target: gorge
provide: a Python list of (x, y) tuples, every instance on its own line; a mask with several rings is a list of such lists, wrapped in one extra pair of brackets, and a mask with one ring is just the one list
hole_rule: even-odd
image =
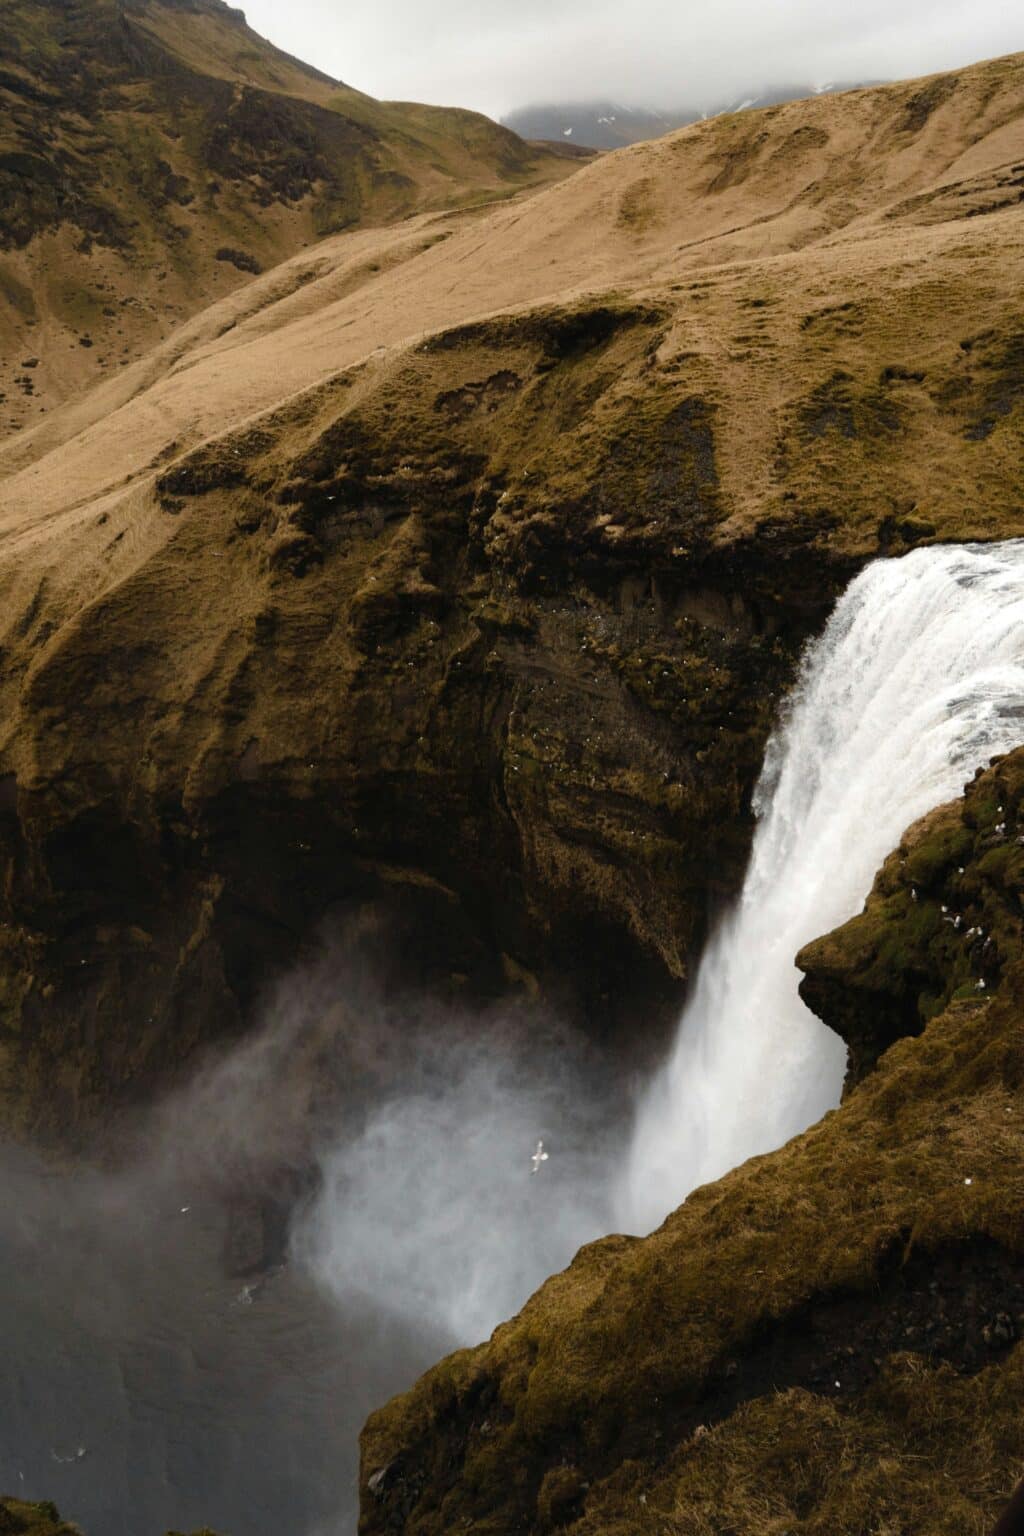
[[(0, 1084), (4, 1317), (14, 1319), (0, 1391), (0, 1488), (59, 1504), (93, 1536), (211, 1525), (227, 1536), (361, 1529), (368, 1536), (532, 1533), (984, 1536), (1022, 1468), (1022, 795), (1024, 57), (715, 119), (602, 157), (566, 161), (469, 115), (372, 101), (275, 52), (217, 0), (16, 0), (14, 61), (0, 76), (0, 183), (19, 192), (0, 224), (0, 328), (16, 400), (0, 450)], [(52, 1536), (58, 1517), (0, 1500), (0, 1531)], [(143, 139), (160, 178), (131, 179)]]
[[(643, 1094), (633, 1128), (621, 1078), (554, 1020), (496, 1015), (488, 1028), (412, 996), (401, 1000), (402, 1063), (377, 1103), (364, 1102), (357, 1134), (318, 1125), (319, 1183), (294, 1225), (286, 1270), (227, 1281), (219, 1270), (219, 1197), (210, 1172), (290, 1126), (296, 1113), (288, 1064), (320, 1024), (325, 997), (358, 992), (351, 951), (280, 987), (257, 1039), (209, 1068), (148, 1130), (145, 1155), (121, 1175), (71, 1180), (7, 1162), (5, 1311), (19, 1319), (17, 1344), (9, 1349), (4, 1420), (20, 1426), (1, 1451), (0, 1479), (30, 1497), (63, 1491), (88, 1525), (111, 1532), (212, 1517), (225, 1527), (270, 1536), (285, 1518), (302, 1531), (355, 1532), (352, 1441), (365, 1413), (448, 1347), (477, 1344), (583, 1245), (613, 1229), (647, 1231), (697, 1186), (798, 1134), (838, 1103), (847, 1051), (797, 1000), (795, 952), (823, 928), (854, 916), (882, 858), (907, 825), (1018, 740), (1024, 691), (1024, 542), (927, 549), (867, 567), (841, 598), (821, 637), (810, 645), (768, 752), (756, 798), (759, 820), (744, 892), (710, 939), (670, 1060)], [(393, 1027), (381, 998), (363, 984), (363, 1033), (379, 1052)], [(977, 949), (974, 924), (945, 908), (942, 921), (966, 955)], [(535, 1184), (525, 1154), (542, 1132), (553, 1159)], [(1001, 960), (987, 952), (967, 992), (996, 981)], [(251, 1456), (261, 1443), (263, 1474), (253, 1478)], [(995, 846), (1015, 844), (1004, 820)]]

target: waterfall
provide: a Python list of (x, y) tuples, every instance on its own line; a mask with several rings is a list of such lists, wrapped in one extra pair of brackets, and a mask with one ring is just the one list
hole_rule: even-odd
[(628, 1230), (649, 1231), (691, 1191), (755, 1155), (777, 1148), (838, 1103), (845, 1070), (845, 1047), (801, 1002), (794, 957), (804, 944), (857, 914), (881, 863), (913, 820), (957, 795), (977, 767), (1024, 741), (1024, 540), (986, 546), (933, 547), (867, 566), (842, 596), (822, 636), (809, 647), (786, 711), (770, 740), (754, 803), (758, 822), (744, 889), (706, 949), (670, 1058), (643, 1098), (615, 1201), (620, 1224)]
[[(846, 1049), (800, 1002), (794, 956), (803, 945), (856, 913), (879, 867), (915, 818), (957, 795), (977, 767), (1024, 740), (1024, 541), (999, 545), (931, 548), (868, 566), (841, 598), (822, 636), (809, 646), (789, 703), (768, 745), (755, 800), (758, 822), (745, 889), (708, 944), (670, 1059), (645, 1093), (633, 1127), (626, 1123), (620, 1088), (554, 1020), (434, 1018), (402, 1024), (403, 1082), (322, 1151), (322, 1188), (294, 1234), (294, 1252), (346, 1308), (367, 1303), (434, 1329), (450, 1343), (475, 1343), (588, 1241), (610, 1230), (650, 1230), (695, 1187), (804, 1130), (840, 1100)], [(534, 1179), (529, 1157), (539, 1136), (551, 1147), (551, 1160)]]

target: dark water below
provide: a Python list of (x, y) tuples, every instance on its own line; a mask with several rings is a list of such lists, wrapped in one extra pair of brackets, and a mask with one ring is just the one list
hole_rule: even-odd
[[(207, 1055), (162, 1098), (107, 1127), (106, 1155), (122, 1158), (120, 1172), (62, 1171), (0, 1145), (0, 1493), (52, 1501), (89, 1536), (155, 1536), (210, 1527), (222, 1536), (348, 1536), (356, 1530), (358, 1434), (367, 1416), (453, 1348), (484, 1338), (585, 1242), (609, 1230), (607, 1191), (631, 1102), (620, 1063), (543, 1009), (515, 1000), (480, 1011), (407, 992), (401, 966), (375, 959), (379, 925), (362, 918), (323, 936), (321, 947), (267, 997), (259, 1027)], [(538, 1138), (551, 1150), (538, 1178), (531, 1162)], [(273, 1272), (286, 1247), (290, 1212), (293, 1260)]]
[(0, 1156), (0, 1493), (53, 1501), (90, 1536), (155, 1536), (209, 1526), (225, 1536), (346, 1536), (355, 1529), (357, 1434), (368, 1412), (409, 1383), (448, 1348), (443, 1336), (412, 1333), (408, 1325), (351, 1305), (344, 1313), (292, 1264), (257, 1288), (247, 1303), (242, 1281), (224, 1273), (224, 1210), (214, 1199), (160, 1180), (55, 1174), (19, 1153)]

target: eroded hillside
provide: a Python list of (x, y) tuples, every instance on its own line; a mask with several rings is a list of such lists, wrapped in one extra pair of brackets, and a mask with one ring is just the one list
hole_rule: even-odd
[(536, 983), (599, 1031), (628, 1032), (633, 1053), (654, 1049), (717, 903), (737, 888), (749, 845), (751, 783), (800, 646), (861, 562), (927, 541), (1024, 532), (1021, 491), (1024, 63), (1018, 56), (951, 76), (721, 119), (589, 165), (560, 186), (482, 215), (448, 214), (331, 238), (211, 307), (142, 360), (7, 445), (0, 525), (4, 1085), (13, 1114), (68, 1135), (107, 1101), (142, 1094), (207, 1036), (245, 1023), (266, 969), (286, 960), (332, 904), (383, 898), (431, 937), (429, 970), (410, 979), (479, 996)]
[(333, 231), (389, 223), (418, 210), (485, 202), (564, 175), (572, 166), (474, 113), (378, 102), (279, 52), (246, 27), (243, 13), (215, 0), (8, 0), (3, 13), (4, 50), (0, 74), (0, 429), (24, 427), (85, 386), (124, 367), (188, 316), (259, 272)]

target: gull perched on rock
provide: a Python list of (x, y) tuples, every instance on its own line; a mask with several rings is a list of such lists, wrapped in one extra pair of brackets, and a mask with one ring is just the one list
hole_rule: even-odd
[(543, 1140), (538, 1140), (537, 1146), (531, 1160), (533, 1165), (531, 1171), (532, 1176), (538, 1174), (542, 1163), (550, 1159), (548, 1152), (544, 1150), (544, 1144)]

